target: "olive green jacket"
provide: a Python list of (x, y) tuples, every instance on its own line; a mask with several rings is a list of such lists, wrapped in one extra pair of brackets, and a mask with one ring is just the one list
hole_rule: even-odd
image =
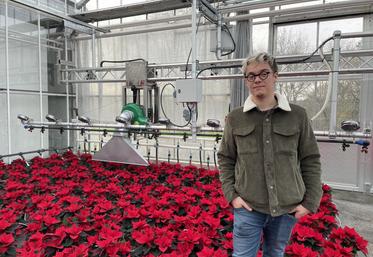
[(218, 158), (223, 192), (228, 202), (239, 196), (243, 199), (255, 210), (276, 216), (287, 213), (299, 204), (313, 212), (317, 211), (322, 193), (320, 156), (316, 140), (305, 110), (300, 106), (289, 104), (285, 97), (276, 93), (278, 104), (276, 108), (263, 112), (259, 110), (249, 97), (243, 107), (237, 108), (228, 114), (225, 127), (224, 134), (218, 154)]

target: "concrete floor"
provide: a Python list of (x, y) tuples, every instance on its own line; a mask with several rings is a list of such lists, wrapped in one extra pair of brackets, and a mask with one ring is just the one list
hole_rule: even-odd
[[(368, 247), (369, 257), (373, 257), (373, 194), (369, 194), (357, 192), (344, 191), (338, 190), (333, 189), (332, 193), (332, 197), (333, 201), (336, 205), (339, 212), (339, 218), (341, 222), (342, 226), (347, 226), (355, 228), (356, 231), (369, 242)], [(362, 253), (358, 256), (364, 256)]]

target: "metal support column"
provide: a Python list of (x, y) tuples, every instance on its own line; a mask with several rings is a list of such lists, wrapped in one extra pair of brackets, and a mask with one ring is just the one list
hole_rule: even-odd
[[(269, 17), (269, 21), (268, 26), (269, 24), (268, 33), (268, 52), (274, 56), (275, 54), (277, 40), (277, 29), (275, 30), (273, 22), (273, 17)], [(270, 10), (273, 11), (274, 11), (274, 7), (271, 7)], [(251, 55), (252, 53), (252, 47), (251, 49)], [(275, 38), (276, 40), (274, 40)]]
[[(70, 102), (69, 95), (69, 83), (67, 82), (65, 83), (66, 93), (66, 121), (69, 122), (70, 120), (70, 107), (69, 100)], [(65, 62), (68, 63), (68, 47), (67, 34), (65, 30), (64, 42), (65, 46)], [(70, 131), (67, 131), (67, 146), (71, 145), (70, 144)], [(66, 73), (66, 77), (68, 77), (68, 75), (70, 74)], [(68, 68), (68, 66), (66, 63), (65, 67)]]
[[(42, 90), (43, 92), (42, 81), (42, 70), (41, 72), (42, 66), (42, 57), (41, 38), (41, 16), (39, 11), (38, 16), (38, 62), (39, 66), (38, 69), (39, 89), (40, 112), (40, 120), (42, 123), (43, 117), (43, 95)], [(41, 133), (40, 136), (40, 148), (43, 149), (44, 147), (44, 134)], [(38, 1), (38, 6), (39, 4), (39, 0)]]
[(197, 0), (193, 0), (192, 9), (192, 53), (191, 51), (192, 67), (191, 76), (193, 79), (196, 78), (196, 59), (197, 43), (196, 39), (197, 35), (196, 36), (197, 27), (197, 23), (196, 25), (197, 19)]
[(222, 16), (219, 12), (218, 16), (218, 20), (217, 33), (217, 47), (216, 56), (218, 60), (220, 60), (222, 56)]
[(334, 41), (333, 52), (333, 64), (332, 69), (330, 74), (331, 78), (330, 82), (332, 87), (331, 98), (330, 104), (331, 104), (330, 122), (329, 127), (329, 131), (331, 135), (335, 134), (337, 128), (336, 127), (337, 108), (338, 86), (339, 62), (340, 60), (340, 49), (341, 31), (334, 31), (333, 36)]
[[(102, 119), (101, 115), (103, 108), (103, 83), (99, 83), (97, 84), (98, 88), (98, 119), (101, 123)], [(102, 47), (101, 40), (97, 40), (96, 44), (97, 46), (97, 53), (98, 60), (102, 60)], [(94, 67), (96, 67), (95, 65)]]
[(8, 139), (8, 154), (11, 154), (12, 151), (11, 146), (11, 127), (10, 114), (11, 116), (10, 109), (10, 91), (9, 70), (9, 38), (8, 17), (8, 1), (5, 1), (5, 56), (6, 76), (6, 86), (7, 106), (7, 119)]
[[(194, 82), (192, 83), (195, 83), (194, 79), (196, 79), (196, 72), (197, 66), (196, 62), (197, 50), (197, 23), (196, 25), (197, 19), (197, 0), (193, 0), (192, 11), (192, 51), (191, 55), (192, 61), (192, 67), (191, 76)], [(192, 139), (196, 141), (197, 123), (196, 113), (197, 107), (197, 103), (193, 103), (193, 105), (191, 109), (191, 123), (192, 127), (191, 129), (192, 135)]]
[[(361, 83), (359, 114), (359, 120), (363, 128), (373, 130), (373, 115), (372, 111), (373, 105), (372, 101), (373, 97), (373, 89), (372, 85), (373, 81), (373, 74), (363, 74), (363, 78)], [(368, 154), (359, 153), (358, 174), (358, 182), (363, 192), (369, 193), (373, 193), (373, 151), (369, 150)], [(363, 31), (373, 31), (373, 14), (368, 14), (364, 16)], [(372, 49), (373, 45), (373, 37), (363, 37), (362, 40), (362, 49)]]
[[(92, 67), (95, 68), (97, 67), (96, 62), (97, 64), (96, 57), (96, 31), (94, 30), (92, 30)], [(91, 152), (91, 144), (88, 144), (88, 152)], [(88, 141), (92, 140), (91, 139), (91, 135), (89, 133), (88, 135)], [(94, 69), (94, 75), (96, 71)], [(97, 2), (97, 7), (98, 5), (98, 0)]]

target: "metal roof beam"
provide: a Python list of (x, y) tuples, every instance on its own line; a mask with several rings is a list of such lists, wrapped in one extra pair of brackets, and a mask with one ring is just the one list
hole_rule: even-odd
[(105, 33), (110, 31), (108, 31), (108, 30), (93, 26), (79, 20), (66, 15), (55, 12), (53, 12), (47, 8), (43, 7), (39, 5), (34, 5), (30, 3), (24, 2), (26, 1), (16, 0), (10, 0), (10, 1), (15, 3), (40, 12), (50, 15), (50, 16), (59, 18), (64, 20), (65, 21), (73, 23), (84, 27), (93, 31), (97, 31)]
[[(191, 7), (191, 2), (188, 0), (156, 0), (150, 2), (134, 4), (120, 6), (89, 11), (78, 14), (72, 15), (70, 16), (82, 21), (89, 23), (94, 22), (128, 17), (158, 12), (174, 10), (178, 9)], [(217, 1), (210, 0), (207, 2), (215, 2)]]

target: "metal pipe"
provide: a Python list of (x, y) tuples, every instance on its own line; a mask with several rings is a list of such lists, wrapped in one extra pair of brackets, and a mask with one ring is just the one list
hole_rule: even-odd
[(176, 149), (177, 155), (177, 163), (179, 163), (179, 152), (180, 146), (178, 141)]
[(338, 86), (338, 75), (339, 71), (340, 53), (340, 49), (341, 31), (335, 31), (333, 34), (334, 43), (333, 50), (333, 68), (331, 72), (330, 71), (331, 76), (331, 80), (330, 82), (332, 87), (331, 90), (331, 101), (330, 99), (331, 109), (330, 117), (329, 130), (330, 134), (334, 134), (336, 131), (337, 108)]
[(74, 148), (70, 146), (71, 147), (57, 148), (42, 149), (36, 150), (23, 152), (15, 153), (4, 155), (0, 155), (0, 160), (7, 157), (19, 156), (22, 155), (34, 153), (39, 153), (48, 151), (65, 150), (70, 150)]
[[(198, 162), (191, 161), (188, 157), (187, 161), (186, 159), (181, 159), (177, 160), (174, 159), (170, 160), (170, 163), (174, 163), (176, 161), (176, 163), (178, 163), (190, 165), (197, 165), (200, 163)], [(159, 161), (165, 162), (169, 160), (165, 158), (159, 158)], [(152, 159), (156, 158), (155, 157), (151, 155), (149, 155), (149, 160)]]
[[(39, 90), (24, 90), (14, 89), (10, 89), (10, 93), (13, 94), (30, 95), (38, 95), (40, 94)], [(48, 93), (44, 91), (42, 91), (42, 94), (45, 96), (66, 96), (66, 94), (60, 93)], [(6, 88), (0, 88), (0, 94), (4, 93), (4, 90), (6, 94)], [(75, 95), (70, 94), (69, 96), (75, 98)]]
[[(190, 28), (190, 23), (183, 23), (181, 24), (175, 24), (167, 25), (160, 27), (148, 27), (135, 30), (124, 31), (107, 33), (105, 34), (98, 35), (97, 38), (104, 38), (115, 37), (131, 35), (138, 34), (153, 32), (169, 30), (173, 30), (186, 28)], [(87, 36), (80, 36), (82, 37), (78, 37), (74, 40), (82, 41), (83, 40), (88, 40), (91, 38)], [(200, 25), (200, 27), (203, 26), (207, 26), (205, 25)]]
[[(106, 26), (102, 26), (101, 28), (109, 30), (121, 29), (125, 28), (148, 25), (153, 25), (159, 23), (170, 23), (170, 21), (189, 20), (191, 19), (191, 17), (188, 13), (188, 15), (168, 16), (170, 17), (155, 19), (149, 19), (142, 21), (137, 21), (125, 23), (117, 24)], [(190, 27), (190, 22), (189, 25)]]
[[(371, 4), (371, 0), (355, 0), (351, 1), (347, 1), (324, 4), (321, 4), (304, 7), (305, 6), (284, 9), (274, 10), (263, 12), (240, 15), (227, 17), (225, 19), (227, 22), (230, 21), (245, 20), (264, 17), (269, 17), (289, 15), (296, 14), (313, 12), (318, 11), (326, 11), (326, 9), (335, 9), (346, 8), (355, 6), (359, 4), (367, 4), (367, 5)], [(247, 8), (243, 10), (247, 10)]]
[[(192, 150), (201, 151), (212, 151), (215, 149), (211, 148), (194, 147), (192, 146), (182, 146), (163, 144), (158, 144), (157, 147), (168, 148), (172, 149), (175, 148)], [(139, 143), (139, 146), (145, 146), (149, 147), (150, 146), (154, 146), (155, 148), (155, 144), (151, 144)], [(94, 143), (96, 142), (91, 142)], [(200, 158), (202, 157), (201, 155)]]
[(355, 32), (351, 33), (342, 33), (341, 35), (341, 39), (353, 38), (362, 37), (373, 37), (373, 32)]
[(10, 154), (12, 150), (11, 147), (11, 125), (10, 114), (10, 84), (9, 75), (10, 77), (9, 70), (9, 38), (8, 17), (8, 1), (5, 1), (5, 56), (6, 76), (6, 87), (7, 107), (7, 120), (8, 140), (8, 154)]
[[(41, 73), (42, 65), (42, 60), (41, 53), (42, 49), (41, 48), (41, 20), (40, 22), (41, 16), (39, 11), (38, 16), (38, 63), (39, 69), (38, 69), (39, 89), (39, 98), (40, 104), (39, 102), (40, 112), (40, 121), (42, 121), (43, 117), (43, 106), (42, 79), (42, 71)], [(40, 139), (40, 147), (43, 148), (44, 146), (44, 139), (43, 134), (41, 134)]]
[(324, 137), (333, 138), (337, 137), (346, 138), (368, 138), (366, 139), (372, 138), (372, 135), (370, 133), (356, 132), (351, 132), (337, 131), (333, 134), (331, 135), (329, 131), (314, 131), (314, 135), (317, 137)]
[[(90, 124), (82, 123), (60, 122), (56, 123), (52, 122), (32, 122), (34, 121), (22, 123), (25, 129), (35, 128), (54, 129), (58, 129), (63, 128), (67, 130), (81, 130), (83, 127), (86, 131), (113, 132), (122, 131), (126, 132), (132, 130), (138, 130), (138, 133), (152, 133), (155, 131), (166, 131), (170, 132), (169, 135), (171, 135), (173, 130), (174, 133), (183, 132), (190, 132), (190, 128), (186, 127), (180, 127), (161, 125), (131, 125), (125, 126), (121, 124)], [(329, 131), (314, 131), (315, 136), (319, 136), (355, 138), (370, 138), (372, 137), (371, 133), (355, 132), (351, 132), (337, 131), (331, 135)], [(200, 127), (197, 132), (211, 132), (207, 135), (214, 136), (219, 135), (223, 132), (223, 128)]]
[[(65, 82), (66, 96), (66, 117), (67, 123), (70, 119), (70, 113), (69, 94), (69, 82), (67, 81)], [(68, 48), (67, 43), (68, 45), (67, 37), (66, 33), (64, 37), (65, 49), (65, 55), (64, 57), (66, 62), (68, 62)], [(70, 131), (68, 131), (67, 134), (67, 145), (70, 145)], [(66, 72), (66, 78), (70, 77), (69, 76), (68, 72), (67, 74)], [(66, 66), (67, 68), (67, 65)]]
[(216, 155), (217, 151), (216, 144), (213, 149), (214, 163), (216, 169), (217, 166), (217, 162)]
[(199, 152), (200, 166), (202, 169), (202, 146), (200, 143)]
[(155, 148), (156, 152), (155, 156), (156, 154), (156, 163), (158, 166), (158, 147), (159, 149), (158, 139), (156, 139)]
[(191, 47), (192, 45), (191, 59), (192, 67), (191, 76), (193, 79), (196, 78), (196, 71), (197, 67), (196, 66), (197, 48), (197, 24), (197, 0), (193, 0), (192, 5), (192, 38)]
[[(39, 43), (31, 36), (30, 36), (16, 32), (17, 31), (9, 31), (8, 36), (11, 39), (15, 41), (24, 42), (31, 45), (35, 45), (35, 46)], [(60, 47), (56, 46), (52, 46), (47, 43), (50, 42), (51, 42), (55, 44), (56, 45), (61, 45), (61, 43), (53, 40), (47, 39), (41, 39), (42, 45), (42, 46), (53, 49), (60, 50), (64, 50)], [(0, 28), (0, 34), (1, 36), (4, 30), (4, 38), (5, 36), (5, 29)], [(21, 36), (24, 38), (17, 37), (17, 35)], [(29, 38), (30, 40), (25, 39), (25, 38)]]
[[(30, 122), (26, 122), (22, 124), (28, 128), (32, 127), (37, 128), (38, 126), (42, 126), (46, 128), (51, 127), (56, 127), (60, 128), (63, 127), (67, 129), (72, 128), (79, 128), (77, 129), (86, 128), (86, 129), (93, 128), (101, 128), (102, 131), (106, 128), (125, 130), (155, 130), (179, 131), (186, 131), (184, 132), (190, 131), (190, 127), (181, 127), (161, 125), (130, 125), (126, 126), (122, 124), (98, 124), (94, 123), (90, 124), (83, 123), (61, 122), (53, 123), (55, 122), (36, 122), (32, 121)], [(214, 132), (218, 133), (223, 131), (223, 128), (200, 127), (197, 132)]]
[[(103, 104), (103, 85), (104, 84), (100, 83), (98, 85), (98, 119), (101, 123), (101, 112)], [(96, 42), (97, 41), (97, 56), (98, 60), (102, 60), (102, 47), (101, 40), (95, 40), (93, 38), (92, 41), (94, 40)], [(96, 57), (95, 59), (91, 58), (95, 61), (93, 61), (94, 65), (93, 67), (95, 68), (97, 67), (96, 62)], [(96, 55), (96, 46), (94, 52)], [(93, 44), (92, 47), (93, 48)], [(91, 50), (93, 51), (93, 49)], [(99, 66), (101, 66), (100, 64)]]
[(292, 4), (305, 2), (309, 2), (311, 0), (283, 0), (280, 2), (277, 0), (272, 0), (262, 1), (264, 0), (251, 1), (247, 2), (247, 0), (243, 0), (240, 2), (244, 2), (246, 3), (238, 4), (234, 3), (236, 4), (229, 6), (223, 6), (218, 10), (222, 13), (226, 13), (243, 11), (257, 9), (267, 8)]
[(222, 17), (220, 13), (218, 15), (217, 35), (217, 43), (216, 56), (218, 60), (222, 59)]

